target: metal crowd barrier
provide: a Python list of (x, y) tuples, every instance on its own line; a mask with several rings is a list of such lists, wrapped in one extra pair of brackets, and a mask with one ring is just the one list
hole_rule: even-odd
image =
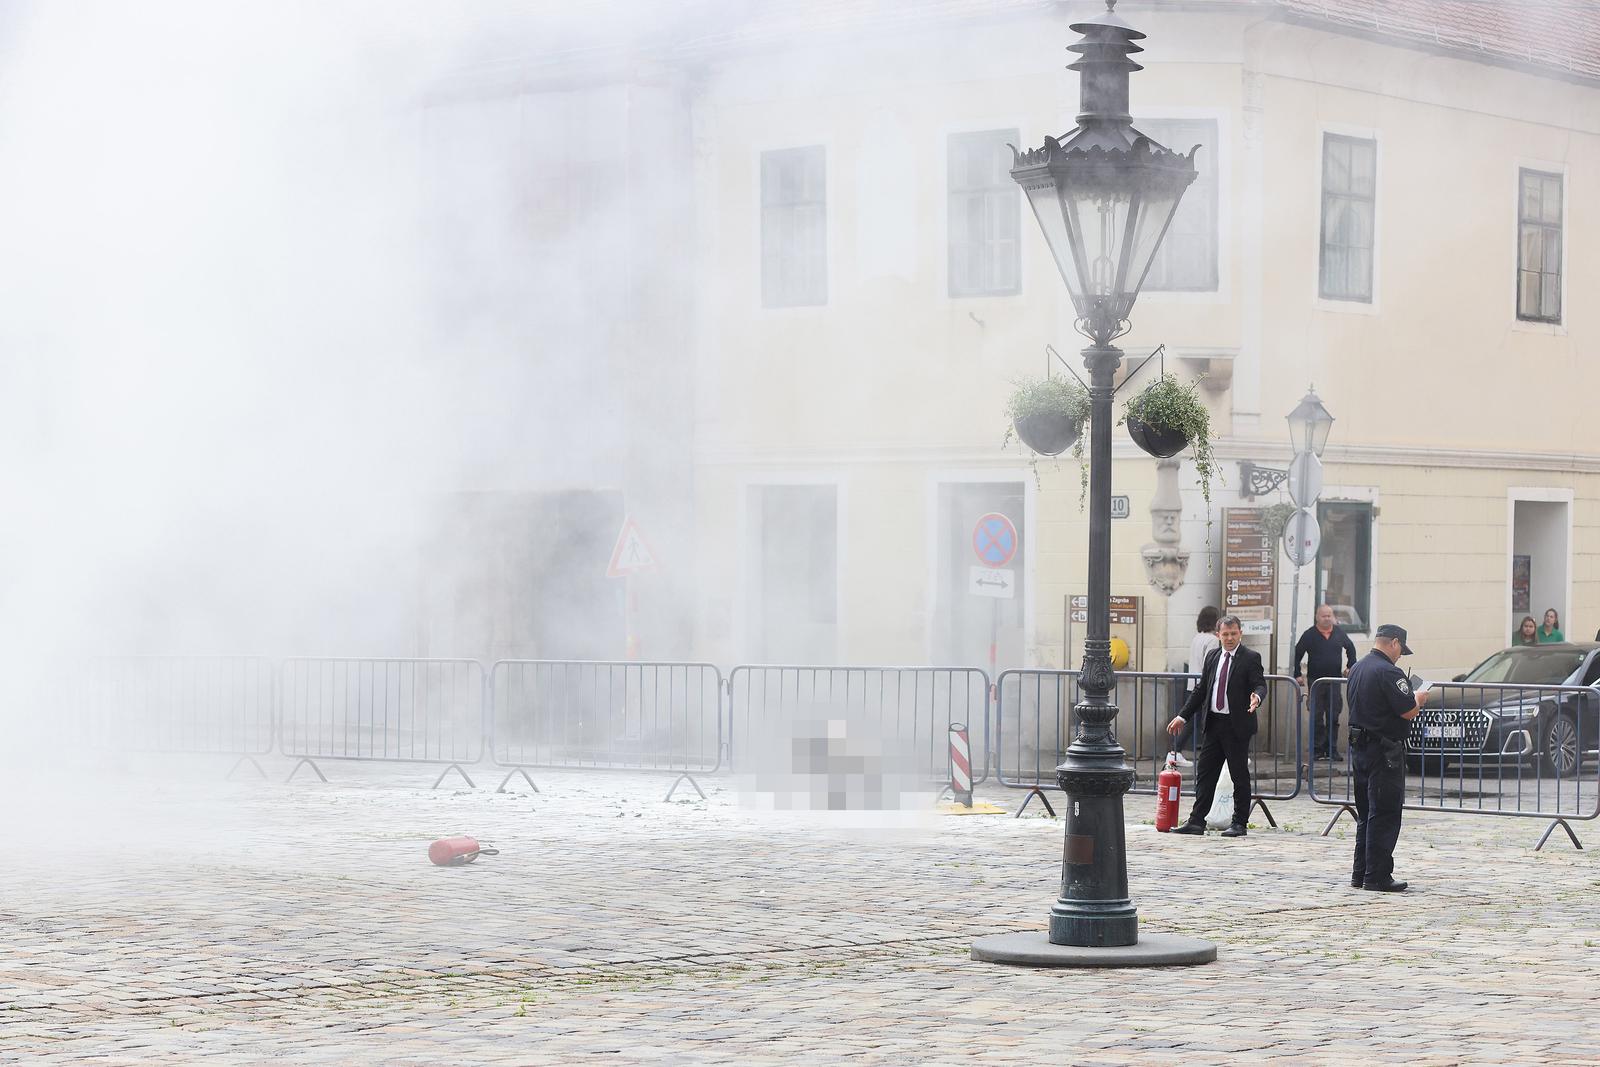
[[(1036, 795), (1053, 815), (1045, 790), (1059, 790), (1054, 773), (1079, 727), (1072, 709), (1080, 698), (1077, 672), (1050, 670), (1007, 670), (999, 676), (994, 716), (996, 779), (1003, 785), (1029, 792), (1016, 814), (1020, 815)], [(1113, 699), (1119, 710), (1112, 729), (1127, 753), (1126, 761), (1136, 774), (1131, 793), (1155, 795), (1158, 776), (1175, 741), (1166, 726), (1181, 707), (1198, 675), (1150, 672), (1117, 672)], [(1260, 722), (1251, 748), (1252, 809), (1259, 806), (1270, 825), (1277, 825), (1267, 802), (1292, 800), (1301, 790), (1302, 713), (1300, 688), (1290, 677), (1267, 676), (1267, 696), (1257, 713)], [(1204, 742), (1204, 716), (1197, 716), (1192, 743), (1184, 750), (1194, 755)]]
[(308, 766), (326, 782), (317, 760), (342, 760), (445, 764), (434, 788), (454, 769), (470, 786), (474, 784), (462, 766), (479, 761), (484, 751), (485, 672), (479, 661), (454, 659), (296, 658), (282, 661), (279, 694), (279, 734), (281, 754), (298, 760), (287, 779), (292, 779), (301, 766)]
[(974, 785), (990, 775), (989, 676), (979, 668), (951, 667), (740, 665), (728, 673), (729, 764), (736, 769), (749, 770), (759, 744), (792, 744), (801, 740), (794, 732), (804, 721), (839, 720), (885, 744), (886, 752), (908, 764), (908, 773), (927, 783), (950, 784), (949, 730), (952, 724), (967, 725)]
[(269, 659), (251, 656), (188, 657), (182, 656), (93, 657), (74, 673), (70, 719), (78, 743), (90, 750), (143, 753), (233, 755), (239, 757), (227, 777), (248, 761), (265, 775), (255, 757), (271, 753), (274, 736), (274, 667)]
[(723, 729), (721, 709), (723, 678), (719, 668), (706, 663), (516, 660), (494, 662), (490, 674), (490, 754), (495, 765), (509, 769), (499, 788), (500, 792), (519, 772), (537, 793), (529, 768), (638, 770), (675, 772), (678, 776), (666, 795), (669, 801), (680, 782), (688, 781), (703, 799), (705, 795), (693, 775), (716, 772), (722, 765)]
[[(1559, 825), (1578, 849), (1582, 846), (1569, 823), (1600, 818), (1600, 691), (1593, 687), (1502, 683), (1435, 683), (1427, 704), (1410, 725), (1406, 743), (1407, 774), (1405, 810), (1464, 813), (1551, 820), (1535, 848), (1540, 851)], [(1352, 756), (1345, 744), (1341, 761), (1312, 762), (1309, 778), (1310, 794), (1314, 802), (1339, 808), (1321, 834), (1327, 836), (1344, 813), (1356, 814)], [(1344, 678), (1318, 679), (1312, 692), (1314, 709), (1336, 688), (1343, 696)]]

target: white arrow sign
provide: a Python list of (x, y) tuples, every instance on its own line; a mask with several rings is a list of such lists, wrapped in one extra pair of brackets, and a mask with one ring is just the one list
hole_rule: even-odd
[(1012, 600), (1015, 596), (1016, 579), (1014, 570), (1007, 568), (994, 568), (983, 566), (970, 566), (968, 593), (979, 596)]

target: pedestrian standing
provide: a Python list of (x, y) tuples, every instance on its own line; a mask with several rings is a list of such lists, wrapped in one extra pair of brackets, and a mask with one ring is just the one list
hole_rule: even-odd
[(1538, 631), (1538, 640), (1539, 644), (1554, 643), (1563, 643), (1565, 639), (1560, 627), (1559, 613), (1553, 608), (1549, 608), (1544, 614), (1543, 622)]
[(1527, 646), (1539, 644), (1538, 629), (1538, 622), (1530, 615), (1525, 615), (1520, 622), (1517, 630), (1513, 635), (1512, 644)]
[[(1196, 620), (1196, 630), (1185, 667), (1188, 672), (1198, 675), (1209, 654), (1220, 646), (1220, 641), (1216, 633), (1219, 617), (1219, 610), (1213, 606), (1204, 606), (1198, 614)], [(1184, 750), (1189, 747), (1193, 733), (1193, 723), (1187, 723), (1174, 739), (1172, 749), (1177, 755), (1176, 762), (1181, 766), (1192, 766), (1191, 762), (1184, 754)], [(1189, 679), (1183, 695), (1184, 700), (1200, 683), (1198, 676)]]
[(1356, 661), (1356, 649), (1350, 637), (1336, 624), (1331, 606), (1324, 604), (1316, 607), (1313, 625), (1301, 635), (1294, 649), (1293, 676), (1298, 683), (1302, 678), (1301, 662), (1305, 659), (1306, 690), (1311, 711), (1313, 759), (1337, 760), (1343, 758), (1338, 751), (1338, 723), (1342, 707), (1340, 688), (1337, 684), (1316, 684), (1322, 679), (1346, 677)]
[(1168, 731), (1175, 736), (1198, 715), (1206, 716), (1199, 726), (1204, 739), (1197, 761), (1194, 806), (1186, 823), (1170, 832), (1202, 836), (1224, 761), (1234, 784), (1234, 810), (1232, 823), (1221, 835), (1227, 837), (1245, 837), (1252, 794), (1249, 761), (1250, 742), (1257, 729), (1256, 712), (1266, 694), (1265, 676), (1260, 654), (1242, 645), (1242, 624), (1236, 616), (1226, 615), (1220, 618), (1218, 632), (1220, 647), (1208, 654), (1199, 685), (1191, 692), (1182, 709), (1168, 724)]
[(1351, 886), (1371, 891), (1390, 892), (1405, 891), (1407, 883), (1393, 879), (1393, 852), (1399, 836), (1405, 792), (1405, 743), (1410, 724), (1427, 701), (1428, 692), (1414, 693), (1406, 674), (1396, 665), (1402, 656), (1411, 654), (1404, 628), (1388, 624), (1377, 627), (1372, 650), (1352, 668), (1347, 682), (1350, 707), (1350, 745), (1353, 767), (1357, 826)]

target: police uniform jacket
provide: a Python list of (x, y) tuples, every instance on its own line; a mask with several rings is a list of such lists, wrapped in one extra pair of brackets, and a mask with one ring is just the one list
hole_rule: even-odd
[(1382, 652), (1375, 649), (1355, 664), (1348, 677), (1349, 723), (1351, 727), (1370, 731), (1394, 741), (1405, 741), (1411, 723), (1400, 716), (1418, 706), (1407, 675)]

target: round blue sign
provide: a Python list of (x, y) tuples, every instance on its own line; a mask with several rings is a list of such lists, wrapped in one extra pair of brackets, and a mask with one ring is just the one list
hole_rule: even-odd
[(999, 513), (988, 513), (979, 518), (973, 533), (973, 547), (980, 562), (989, 567), (1002, 567), (1011, 562), (1015, 555), (1017, 546), (1017, 532), (1009, 517)]

